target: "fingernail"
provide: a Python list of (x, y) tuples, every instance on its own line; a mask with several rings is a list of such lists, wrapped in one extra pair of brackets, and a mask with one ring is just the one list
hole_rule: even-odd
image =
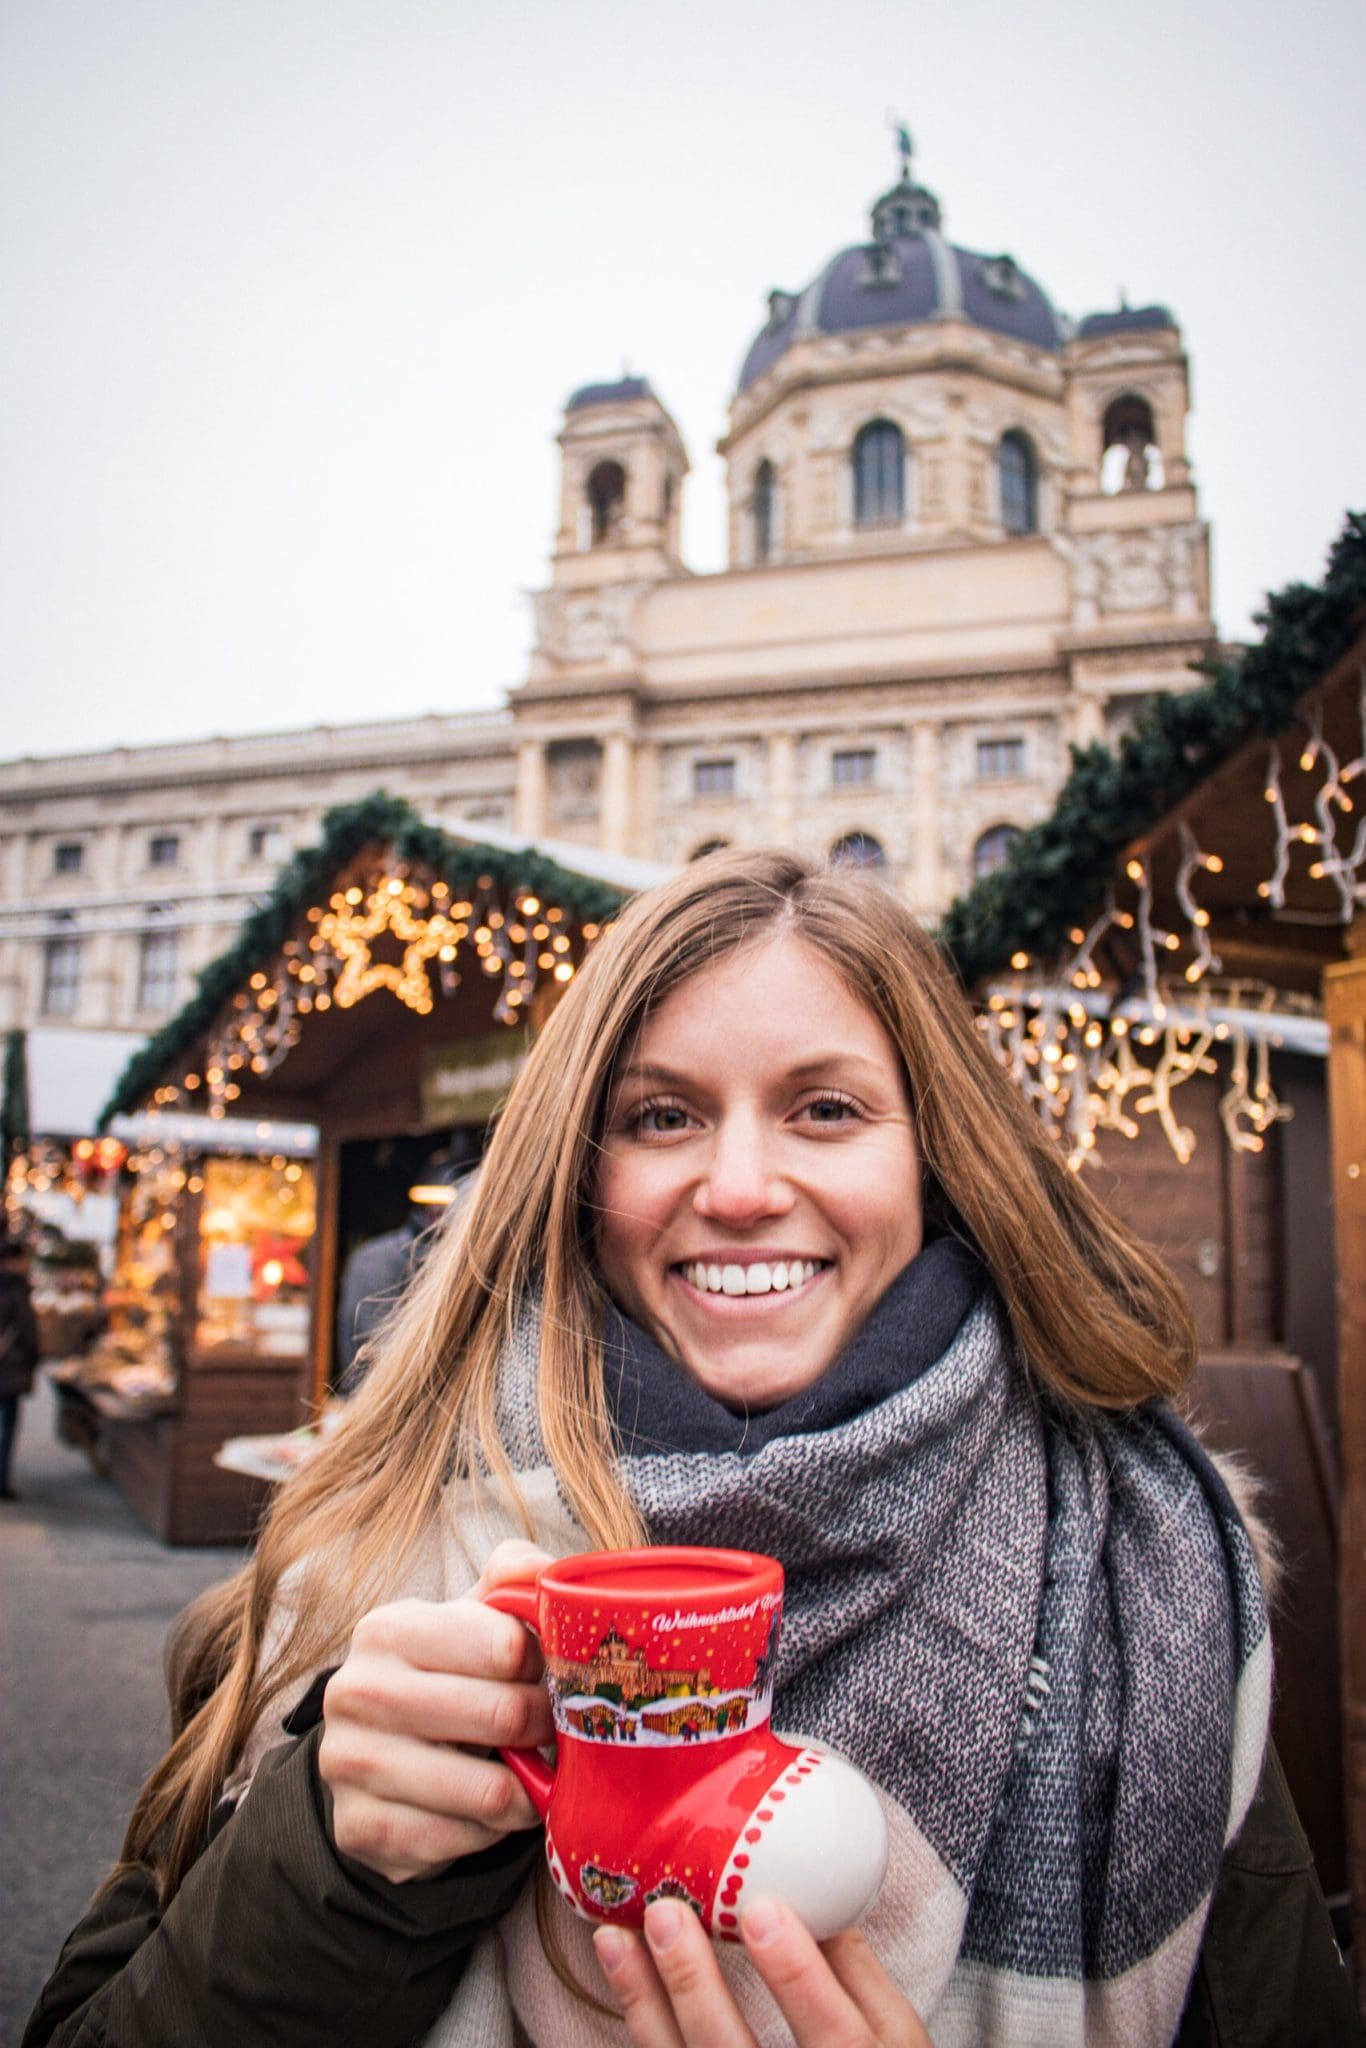
[(673, 1946), (683, 1931), (682, 1909), (673, 1901), (664, 1900), (653, 1902), (645, 1911), (645, 1931), (651, 1948), (657, 1952), (663, 1952)]
[(760, 1899), (747, 1908), (742, 1916), (741, 1924), (744, 1934), (757, 1945), (763, 1945), (772, 1939), (781, 1929), (783, 1917), (779, 1907), (772, 1900)]
[(609, 1976), (616, 1974), (626, 1961), (627, 1945), (625, 1938), (618, 1929), (608, 1926), (597, 1930), (593, 1937), (594, 1947), (600, 1965)]

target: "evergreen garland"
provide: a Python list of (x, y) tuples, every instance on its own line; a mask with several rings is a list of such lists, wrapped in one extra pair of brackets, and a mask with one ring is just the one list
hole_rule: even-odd
[(1119, 854), (1137, 835), (1146, 832), (1254, 734), (1275, 735), (1291, 721), (1298, 700), (1317, 684), (1346, 649), (1366, 610), (1366, 514), (1351, 513), (1330, 553), (1323, 585), (1292, 584), (1272, 596), (1256, 616), (1263, 638), (1229, 658), (1195, 664), (1210, 680), (1188, 693), (1157, 698), (1113, 752), (1100, 742), (1071, 752), (1073, 765), (1050, 817), (1020, 835), (1000, 868), (982, 878), (952, 903), (938, 930), (939, 941), (968, 989), (1002, 969), (1016, 949), (1042, 954), (1056, 949), (1070, 928), (1088, 923), (1104, 899)]
[(30, 1111), (25, 1032), (20, 1028), (6, 1032), (3, 1059), (3, 1074), (0, 1078), (0, 1180), (6, 1175), (14, 1155), (27, 1147), (31, 1138)]
[(102, 1128), (112, 1116), (138, 1108), (165, 1079), (177, 1060), (211, 1028), (224, 1006), (252, 975), (275, 959), (309, 907), (327, 901), (339, 874), (367, 849), (388, 852), (397, 862), (420, 867), (446, 883), (456, 898), (470, 894), (482, 875), (506, 891), (530, 891), (584, 921), (606, 922), (619, 912), (625, 891), (573, 874), (554, 861), (527, 850), (506, 851), (480, 843), (462, 844), (422, 818), (406, 801), (380, 790), (356, 802), (335, 807), (324, 816), (321, 840), (295, 854), (280, 871), (267, 901), (246, 918), (234, 943), (199, 972), (196, 994), (128, 1061), (100, 1118)]

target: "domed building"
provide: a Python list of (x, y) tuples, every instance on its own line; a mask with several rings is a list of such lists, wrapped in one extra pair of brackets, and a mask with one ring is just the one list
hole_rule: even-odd
[(1067, 770), (1069, 743), (1114, 736), (1153, 692), (1188, 687), (1191, 663), (1212, 650), (1207, 543), (1185, 451), (1189, 375), (1180, 332), (1165, 307), (1122, 308), (1071, 321), (1012, 255), (972, 252), (946, 239), (939, 200), (913, 176), (908, 136), (899, 181), (872, 206), (870, 238), (837, 252), (802, 289), (770, 292), (768, 318), (746, 352), (721, 448), (728, 470), (729, 566), (717, 575), (692, 576), (681, 559), (678, 522), (688, 455), (666, 407), (643, 377), (584, 387), (569, 398), (562, 430), (561, 510), (549, 587), (539, 595), (532, 671), (512, 703), (518, 742), (516, 826), (677, 861), (718, 842), (787, 841), (887, 868), (918, 910), (931, 916), (1048, 807)]
[(914, 177), (907, 137), (899, 181), (873, 205), (869, 237), (835, 253), (800, 290), (775, 290), (741, 367), (721, 448), (728, 470), (729, 566), (693, 575), (681, 556), (681, 510), (689, 457), (664, 402), (642, 376), (583, 386), (563, 414), (559, 522), (528, 675), (504, 708), (55, 756), (0, 764), (0, 1025), (147, 1032), (179, 1005), (291, 851), (317, 839), (326, 810), (384, 785), (443, 822), (676, 864), (717, 843), (785, 842), (879, 868), (929, 918), (1049, 808), (1068, 767), (1068, 743), (1115, 735), (1149, 695), (1190, 685), (1190, 663), (1211, 650), (1207, 543), (1184, 450), (1189, 381), (1181, 334), (1163, 307), (1125, 308), (1070, 322), (1013, 256), (969, 251), (946, 238), (939, 201)]

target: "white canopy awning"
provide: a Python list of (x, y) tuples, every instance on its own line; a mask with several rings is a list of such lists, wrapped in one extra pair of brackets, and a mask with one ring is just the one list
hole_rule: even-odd
[(148, 1042), (141, 1033), (86, 1028), (34, 1027), (25, 1033), (30, 1127), (35, 1137), (72, 1138), (95, 1133), (99, 1116), (128, 1060)]
[(501, 851), (514, 852), (525, 849), (556, 864), (574, 874), (631, 892), (643, 890), (679, 872), (677, 864), (669, 865), (606, 850), (577, 842), (543, 837), (535, 837), (484, 821), (441, 818), (428, 819), (451, 839), (472, 844), (484, 843)]

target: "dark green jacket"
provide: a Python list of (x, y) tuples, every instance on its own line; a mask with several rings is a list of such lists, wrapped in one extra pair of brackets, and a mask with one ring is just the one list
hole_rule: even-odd
[[(102, 1894), (67, 1942), (24, 2035), (23, 2048), (398, 2048), (418, 2043), (448, 2003), (474, 1942), (513, 1902), (539, 1853), (539, 1833), (522, 1834), (430, 1881), (393, 1885), (339, 1855), (331, 1844), (316, 1761), (319, 1729), (264, 1759), (249, 1797), (216, 1834), (163, 1915), (150, 1876), (136, 1871)], [(1269, 1754), (1258, 1795), (1220, 1874), (1177, 2048), (1349, 2048), (1360, 2039), (1346, 1973), (1340, 1963), (1310, 1855), (1273, 1752)]]

